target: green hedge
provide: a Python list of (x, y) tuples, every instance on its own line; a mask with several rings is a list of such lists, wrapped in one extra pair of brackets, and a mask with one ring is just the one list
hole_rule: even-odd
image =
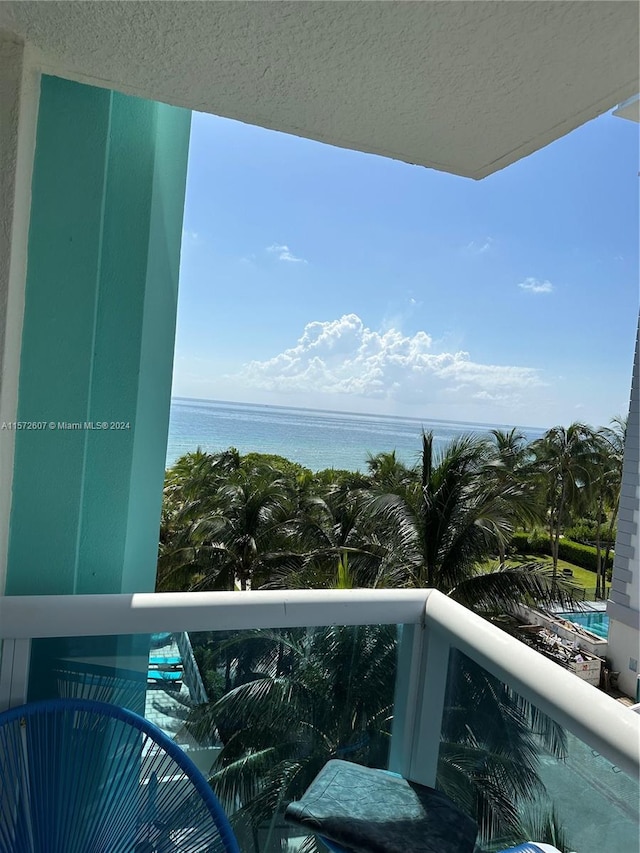
[[(566, 537), (582, 544), (590, 542), (595, 542), (597, 538), (597, 527), (595, 522), (582, 522), (564, 530)], [(607, 536), (609, 532), (609, 527), (603, 525), (600, 530), (600, 539), (603, 546), (606, 544)], [(610, 541), (613, 546), (615, 542), (617, 531), (615, 525), (611, 532), (611, 537)]]
[(529, 549), (529, 535), (523, 531), (515, 531), (511, 538), (511, 546), (519, 553), (526, 553)]
[[(597, 565), (597, 553), (595, 547), (585, 545), (566, 539), (559, 539), (558, 554), (559, 558), (595, 573)], [(530, 534), (523, 531), (518, 531), (513, 534), (511, 544), (519, 553), (538, 553), (550, 555), (551, 550), (548, 537), (543, 538), (538, 531)], [(607, 568), (611, 568), (613, 564), (613, 555), (609, 554)], [(601, 552), (602, 558), (604, 557), (604, 547)]]
[(534, 531), (530, 533), (522, 531), (517, 531), (512, 535), (511, 544), (517, 552), (525, 554), (530, 553), (551, 555), (550, 545), (548, 536), (538, 531)]
[[(595, 547), (589, 546), (566, 539), (560, 539), (558, 546), (558, 557), (593, 572), (597, 571), (597, 552)], [(613, 556), (610, 552), (607, 564), (607, 570), (613, 566)], [(604, 558), (604, 547), (601, 550), (601, 558)]]

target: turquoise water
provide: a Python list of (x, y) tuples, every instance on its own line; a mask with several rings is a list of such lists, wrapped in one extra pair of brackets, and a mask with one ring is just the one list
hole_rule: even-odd
[(606, 612), (602, 611), (593, 611), (589, 612), (577, 613), (574, 612), (557, 614), (564, 619), (585, 628), (603, 639), (607, 639), (609, 626), (609, 618)]
[[(280, 454), (315, 471), (331, 467), (365, 471), (367, 454), (395, 450), (399, 458), (407, 464), (414, 464), (419, 457), (421, 429), (433, 430), (437, 446), (442, 447), (454, 437), (464, 433), (484, 434), (497, 425), (478, 424), (342, 413), (324, 411), (174, 398), (172, 402), (166, 465), (172, 465), (179, 456), (198, 447), (214, 453), (234, 445), (241, 453), (256, 452)], [(527, 428), (522, 430), (530, 440), (539, 437), (543, 431)]]

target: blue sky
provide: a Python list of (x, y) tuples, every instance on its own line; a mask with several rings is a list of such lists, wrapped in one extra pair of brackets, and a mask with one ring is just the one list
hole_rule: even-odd
[(194, 113), (184, 225), (173, 393), (177, 396), (542, 427), (579, 420), (598, 425), (627, 412), (638, 307), (638, 124), (605, 114), (527, 158), (479, 182), (209, 116)]

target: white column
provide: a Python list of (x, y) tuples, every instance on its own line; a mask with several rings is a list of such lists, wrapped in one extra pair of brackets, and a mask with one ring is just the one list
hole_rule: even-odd
[(639, 533), (640, 497), (640, 365), (639, 361), (640, 329), (639, 324), (634, 363), (630, 405), (625, 446), (621, 492), (611, 592), (608, 607), (610, 622), (608, 640), (608, 653), (614, 669), (620, 673), (618, 682), (620, 689), (631, 697), (635, 697), (640, 669), (640, 560)]
[[(0, 379), (0, 424), (16, 420), (18, 382), (26, 269), (32, 171), (35, 145), (40, 75), (30, 57), (29, 50), (13, 35), (0, 32)], [(14, 431), (0, 428), (0, 596), (5, 586), (9, 520), (11, 504), (11, 486), (13, 475)]]

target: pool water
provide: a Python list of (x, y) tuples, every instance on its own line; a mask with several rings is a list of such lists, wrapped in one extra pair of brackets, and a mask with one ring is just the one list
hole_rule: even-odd
[(562, 618), (575, 624), (579, 625), (594, 634), (604, 639), (608, 638), (609, 618), (606, 612), (602, 611), (592, 611), (579, 613), (574, 612), (557, 614)]

